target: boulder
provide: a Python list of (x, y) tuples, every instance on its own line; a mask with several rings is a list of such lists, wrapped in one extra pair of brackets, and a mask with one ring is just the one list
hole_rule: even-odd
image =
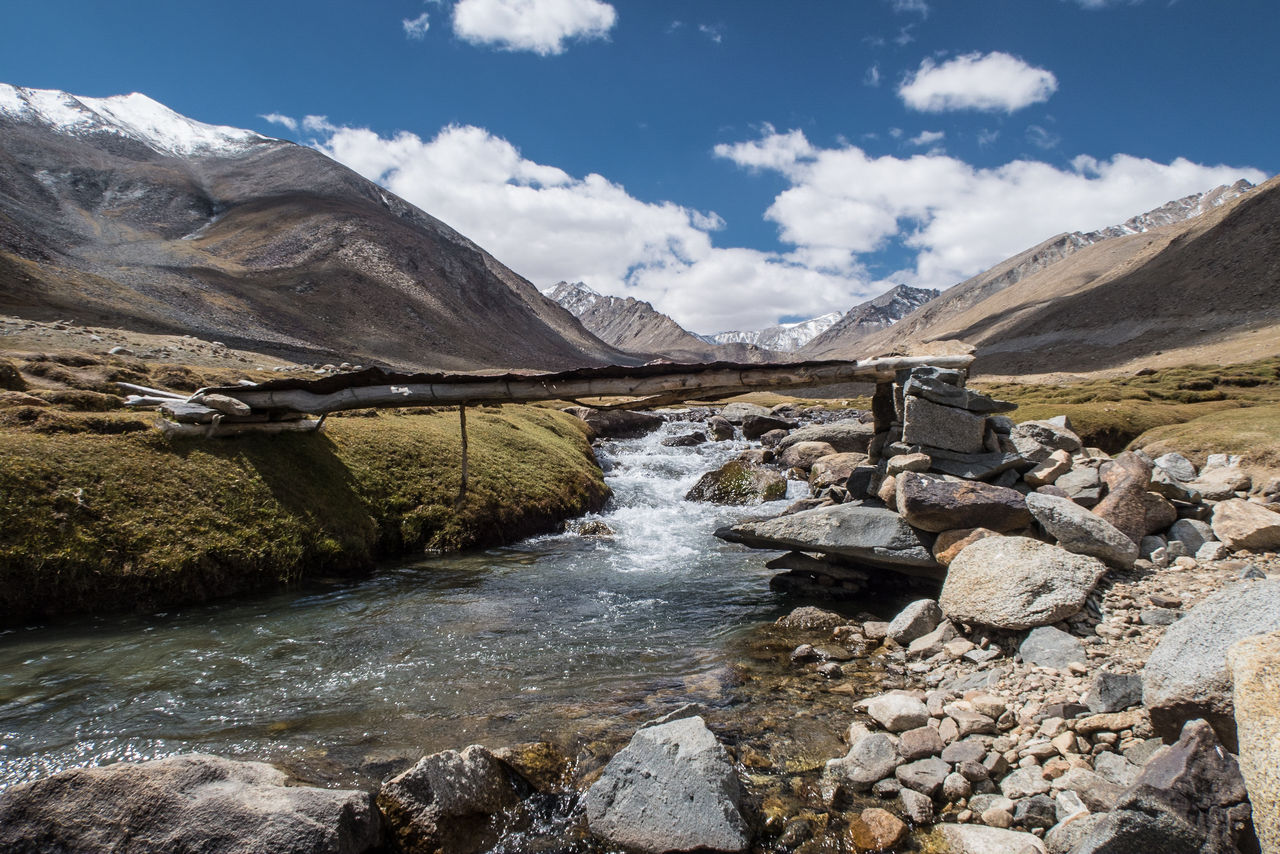
[(784, 449), (779, 445), (781, 451), (778, 457), (779, 463), (786, 468), (794, 467), (808, 472), (813, 464), (823, 457), (831, 456), (837, 453), (836, 449), (828, 443), (822, 442), (799, 442), (788, 445)]
[(1106, 566), (1096, 558), (1071, 553), (1059, 547), (1022, 537), (989, 537), (969, 545), (950, 563), (939, 601), (945, 616), (954, 621), (1017, 630), (1052, 624), (1073, 615), (1082, 609), (1089, 594), (1106, 572)]
[(932, 798), (940, 794), (946, 778), (951, 772), (950, 765), (938, 757), (930, 757), (898, 766), (895, 771), (895, 777), (902, 786)]
[(1221, 502), (1214, 507), (1212, 521), (1212, 531), (1230, 550), (1273, 551), (1280, 550), (1280, 515), (1261, 506), (1242, 499), (1233, 498)]
[(735, 429), (732, 423), (718, 415), (711, 418), (707, 421), (707, 427), (713, 439), (717, 441), (733, 440), (735, 433)]
[(847, 618), (835, 612), (811, 606), (801, 606), (775, 621), (775, 625), (781, 628), (811, 631), (815, 630), (832, 629), (848, 623)]
[(1236, 493), (1248, 490), (1252, 482), (1250, 475), (1234, 465), (1221, 465), (1217, 466), (1206, 466), (1201, 472), (1199, 478), (1186, 485), (1199, 492), (1206, 499), (1216, 501), (1229, 500), (1236, 497)]
[(1189, 555), (1196, 555), (1200, 548), (1207, 542), (1216, 541), (1216, 537), (1209, 523), (1193, 519), (1180, 519), (1171, 525), (1168, 531), (1168, 539), (1183, 542)]
[(1126, 452), (1118, 456), (1103, 468), (1101, 477), (1108, 487), (1107, 496), (1093, 508), (1093, 512), (1113, 525), (1136, 543), (1140, 542), (1142, 536), (1156, 532), (1147, 530), (1148, 501), (1145, 497), (1150, 483), (1151, 465), (1142, 457), (1133, 452)]
[(922, 599), (910, 603), (897, 614), (888, 625), (887, 636), (904, 646), (936, 629), (943, 619), (941, 610), (934, 599)]
[(790, 430), (798, 425), (794, 422), (770, 415), (746, 415), (741, 422), (743, 437), (748, 440), (757, 440), (767, 433), (774, 430)]
[(907, 396), (904, 403), (903, 442), (950, 450), (963, 453), (982, 453), (985, 449), (984, 442), (986, 421), (984, 417), (964, 410), (936, 404), (921, 397)]
[(903, 387), (903, 393), (908, 396), (920, 397), (937, 404), (967, 410), (974, 413), (987, 414), (1013, 411), (1018, 406), (1014, 403), (997, 400), (949, 381), (951, 378), (936, 368), (930, 366), (912, 369)]
[(821, 507), (773, 519), (745, 523), (717, 530), (716, 536), (732, 542), (738, 542), (754, 548), (816, 552), (873, 566), (936, 577), (942, 573), (930, 551), (932, 538), (917, 532), (897, 514), (889, 510), (847, 503), (833, 506)]
[(1030, 833), (973, 824), (962, 824), (946, 823), (937, 826), (935, 833), (950, 854), (1048, 854), (1044, 844), (1040, 839)]
[(1237, 763), (1223, 748), (1207, 721), (1189, 721), (1174, 746), (1150, 759), (1135, 782), (1119, 797), (1115, 809), (1078, 845), (1073, 854), (1101, 854), (1105, 852), (1158, 851), (1167, 854), (1238, 851), (1250, 838), (1248, 795)]
[(582, 407), (572, 407), (565, 410), (583, 420), (591, 429), (593, 435), (597, 438), (634, 438), (646, 435), (661, 427), (664, 422), (662, 417), (645, 412), (626, 410), (599, 410)]
[(930, 716), (924, 703), (909, 694), (889, 693), (876, 696), (867, 701), (867, 712), (869, 716), (887, 730), (894, 732), (901, 732), (926, 725)]
[(1048, 420), (1033, 420), (1017, 424), (1011, 433), (1012, 437), (1029, 439), (1052, 450), (1063, 450), (1073, 454), (1081, 450), (1083, 446), (1078, 436), (1068, 427), (1062, 424), (1056, 424)]
[(1019, 653), (1024, 661), (1035, 666), (1065, 670), (1070, 663), (1076, 662), (1084, 663), (1087, 659), (1083, 644), (1075, 637), (1059, 629), (1049, 626), (1042, 626), (1032, 630), (1019, 646)]
[(342, 854), (373, 851), (381, 842), (380, 818), (369, 793), (291, 785), (285, 773), (265, 763), (233, 761), (209, 755), (188, 754), (147, 762), (72, 769), (33, 782), (15, 785), (0, 793), (0, 849), (11, 854), (42, 854), (46, 852), (145, 852), (196, 851), (208, 854)]
[(1154, 466), (1165, 471), (1170, 476), (1177, 481), (1187, 483), (1195, 480), (1197, 473), (1194, 464), (1182, 455), (1175, 453), (1167, 453), (1156, 458), (1153, 462)]
[(845, 482), (855, 469), (869, 461), (867, 455), (853, 452), (844, 452), (821, 457), (814, 462), (809, 469), (810, 475), (809, 481), (811, 490), (819, 490), (827, 486)]
[(933, 460), (928, 454), (918, 452), (907, 454), (901, 454), (891, 457), (887, 462), (886, 472), (890, 477), (906, 471), (919, 472), (927, 472), (931, 466)]
[(856, 792), (866, 792), (877, 782), (893, 775), (895, 769), (902, 761), (889, 737), (882, 733), (871, 733), (859, 724), (851, 728), (850, 746), (846, 756), (828, 761), (823, 772), (825, 777)]
[(895, 477), (897, 511), (914, 527), (934, 533), (968, 527), (983, 527), (996, 531), (1009, 531), (1027, 527), (1031, 521), (1024, 497), (1015, 490), (978, 482), (953, 482), (914, 472), (904, 472)]
[(759, 437), (759, 440), (763, 448), (776, 448), (786, 437), (789, 431), (778, 429), (769, 431)]
[(1264, 852), (1280, 852), (1280, 716), (1280, 631), (1241, 640), (1230, 646), (1228, 664), (1233, 683), (1233, 704), (1239, 744), (1239, 763), (1253, 808), (1253, 821)]
[(872, 807), (862, 810), (860, 814), (849, 821), (846, 836), (854, 852), (874, 852), (891, 850), (908, 836), (908, 826), (891, 813), (881, 808)]
[(987, 537), (1002, 535), (987, 528), (966, 528), (941, 532), (935, 541), (933, 549), (934, 557), (942, 566), (947, 567), (963, 549), (974, 542)]
[(750, 843), (748, 829), (740, 811), (740, 787), (729, 756), (700, 718), (696, 716), (638, 730), (625, 748), (613, 757), (583, 798), (590, 832), (614, 845), (645, 852), (684, 851), (698, 849), (717, 851), (743, 851)]
[(389, 834), (399, 848), (409, 854), (431, 854), (447, 844), (451, 852), (475, 852), (488, 849), (496, 840), (493, 818), (518, 804), (521, 792), (509, 766), (481, 745), (472, 745), (461, 751), (448, 750), (425, 757), (413, 767), (384, 784), (378, 794), (377, 803), (385, 818)]
[(945, 746), (936, 727), (924, 725), (900, 733), (897, 751), (904, 761), (913, 761), (943, 753)]
[(1053, 484), (1063, 475), (1071, 471), (1073, 465), (1073, 461), (1070, 453), (1064, 450), (1057, 450), (1022, 476), (1028, 485), (1036, 488)]
[(661, 445), (665, 447), (694, 447), (707, 442), (707, 435), (699, 430), (688, 434), (677, 436), (669, 437), (661, 441)]
[(731, 460), (719, 469), (704, 474), (685, 496), (686, 500), (731, 505), (750, 505), (786, 498), (787, 484), (785, 477), (775, 470), (762, 468), (743, 460)]
[(1152, 723), (1158, 733), (1170, 739), (1181, 730), (1184, 722), (1194, 718), (1204, 718), (1212, 724), (1227, 747), (1235, 751), (1237, 743), (1231, 679), (1226, 666), (1227, 653), (1232, 644), (1247, 637), (1280, 630), (1280, 580), (1249, 580), (1235, 583), (1206, 598), (1170, 627), (1152, 652), (1143, 670), (1143, 702), (1150, 711)]
[(1071, 471), (1062, 475), (1055, 481), (1054, 486), (1063, 490), (1073, 501), (1089, 509), (1095, 506), (1102, 497), (1101, 480), (1098, 468), (1088, 465), (1074, 467)]
[(1096, 675), (1087, 696), (1088, 709), (1095, 714), (1102, 714), (1120, 712), (1142, 703), (1142, 677), (1137, 674), (1121, 674), (1109, 672), (1101, 672)]
[(750, 416), (770, 418), (773, 414), (768, 408), (754, 404), (742, 402), (726, 404), (718, 415), (733, 424), (738, 425), (743, 424), (746, 418)]
[(1068, 499), (1037, 493), (1029, 493), (1025, 499), (1026, 507), (1036, 521), (1068, 551), (1097, 557), (1115, 566), (1131, 569), (1139, 553), (1138, 544), (1101, 517), (1092, 513)]
[(779, 448), (783, 449), (800, 442), (824, 442), (832, 446), (836, 452), (850, 452), (867, 453), (868, 447), (874, 435), (874, 425), (851, 418), (825, 424), (811, 425), (794, 431), (779, 444)]

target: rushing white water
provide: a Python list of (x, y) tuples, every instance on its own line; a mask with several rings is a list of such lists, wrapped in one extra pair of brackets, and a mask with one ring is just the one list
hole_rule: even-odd
[(386, 762), (478, 741), (493, 746), (544, 737), (570, 742), (595, 736), (629, 716), (649, 714), (686, 700), (715, 701), (733, 635), (777, 616), (784, 602), (769, 590), (763, 556), (713, 538), (714, 528), (754, 513), (775, 512), (782, 507), (728, 508), (682, 500), (696, 479), (746, 447), (742, 442), (711, 443), (692, 448), (666, 448), (660, 440), (697, 426), (672, 422), (644, 439), (605, 443), (598, 451), (615, 498), (600, 518), (616, 532), (612, 537), (544, 536), (505, 548), (409, 561), (386, 567), (370, 578), (145, 617), (122, 617), (0, 633), (0, 787), (80, 764), (155, 757), (190, 750), (283, 761), (333, 779), (376, 779)]

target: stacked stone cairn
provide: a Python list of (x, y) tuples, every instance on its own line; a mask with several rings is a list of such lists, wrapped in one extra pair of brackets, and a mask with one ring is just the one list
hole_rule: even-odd
[[(869, 584), (889, 589), (933, 588), (887, 623), (868, 618), (836, 629), (831, 638), (906, 662), (906, 675), (920, 685), (864, 699), (847, 734), (848, 754), (830, 761), (821, 781), (827, 806), (847, 812), (875, 802), (917, 828), (930, 827), (951, 850), (1073, 853), (1255, 851), (1254, 823), (1264, 852), (1280, 852), (1280, 685), (1280, 582), (1239, 557), (1275, 567), (1280, 544), (1280, 483), (1255, 489), (1236, 458), (1215, 454), (1202, 469), (1175, 453), (1152, 459), (1138, 450), (1112, 455), (1084, 446), (1065, 418), (1017, 423), (1005, 414), (1015, 407), (965, 388), (961, 371), (917, 368), (877, 387), (860, 462), (781, 515), (717, 531), (722, 538), (788, 554), (767, 564), (787, 571), (774, 586), (839, 596)], [(1183, 614), (1178, 597), (1152, 592), (1139, 624), (1163, 632), (1147, 660), (1100, 662), (1096, 646), (1127, 641), (1139, 633), (1105, 620), (1099, 602), (1117, 580), (1202, 568), (1239, 566), (1221, 589)], [(839, 423), (787, 433), (775, 446), (785, 465), (788, 450), (833, 434)], [(1045, 680), (1076, 692), (1072, 701), (1040, 704), (1023, 692), (1045, 696)], [(811, 454), (810, 473), (831, 457)], [(828, 662), (823, 677), (840, 675)]]

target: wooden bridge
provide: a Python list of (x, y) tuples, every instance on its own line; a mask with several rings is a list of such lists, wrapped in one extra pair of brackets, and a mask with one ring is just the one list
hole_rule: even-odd
[(127, 401), (133, 406), (157, 406), (166, 417), (163, 427), (168, 434), (211, 437), (253, 432), (302, 432), (318, 429), (328, 413), (356, 409), (459, 406), (464, 418), (466, 405), (563, 401), (598, 409), (649, 408), (696, 400), (711, 401), (755, 391), (777, 391), (849, 383), (875, 383), (881, 396), (900, 371), (924, 365), (966, 369), (973, 361), (971, 354), (916, 357), (894, 357), (860, 361), (813, 361), (772, 365), (720, 362), (701, 364), (660, 363), (634, 367), (612, 366), (551, 373), (482, 375), (434, 373), (404, 374), (385, 372), (377, 368), (307, 380), (288, 378), (263, 383), (201, 389), (190, 396), (123, 383), (119, 384), (135, 394)]

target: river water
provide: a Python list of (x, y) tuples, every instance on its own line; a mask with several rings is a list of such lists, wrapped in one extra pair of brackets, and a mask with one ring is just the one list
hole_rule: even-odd
[[(616, 532), (613, 537), (545, 536), (500, 549), (398, 562), (358, 582), (315, 583), (292, 592), (152, 615), (95, 619), (72, 625), (14, 630), (0, 634), (0, 788), (76, 765), (153, 758), (192, 750), (280, 762), (306, 778), (329, 783), (368, 784), (426, 753), (480, 742), (492, 747), (543, 738), (570, 745), (600, 738), (624, 738), (641, 722), (687, 701), (715, 704), (723, 692), (744, 634), (794, 605), (769, 590), (765, 555), (714, 539), (714, 528), (753, 514), (778, 512), (781, 502), (758, 508), (729, 508), (682, 501), (696, 479), (746, 447), (742, 442), (712, 443), (693, 448), (663, 448), (661, 439), (690, 431), (690, 425), (673, 422), (643, 439), (606, 443), (597, 450), (615, 497), (600, 518)], [(791, 499), (807, 488), (794, 483)]]

